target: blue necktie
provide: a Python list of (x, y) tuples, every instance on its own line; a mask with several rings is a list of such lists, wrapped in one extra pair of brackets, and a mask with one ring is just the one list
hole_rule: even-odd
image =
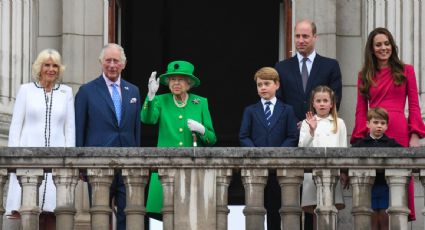
[(119, 86), (115, 83), (111, 85), (112, 87), (112, 100), (115, 108), (116, 118), (117, 116), (118, 125), (120, 124), (121, 116), (121, 98), (117, 88)]
[(271, 112), (270, 105), (273, 104), (269, 101), (266, 101), (265, 103), (266, 107), (264, 113), (265, 111), (265, 116), (267, 123), (268, 126), (270, 126), (270, 122), (272, 114)]

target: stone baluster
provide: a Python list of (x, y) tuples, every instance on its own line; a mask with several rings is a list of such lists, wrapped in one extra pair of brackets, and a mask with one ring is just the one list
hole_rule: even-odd
[(22, 187), (22, 202), (21, 207), (19, 211), (21, 215), (22, 230), (38, 230), (39, 226), (39, 219), (40, 209), (37, 202), (38, 201), (39, 187), (41, 183), (43, 174), (43, 169), (17, 169), (16, 174), (20, 180)]
[[(4, 196), (3, 192), (4, 190), (4, 186), (6, 182), (7, 178), (7, 169), (0, 169), (0, 197), (3, 198)], [(2, 217), (5, 212), (5, 210), (3, 204), (3, 199), (0, 199), (0, 217)], [(3, 222), (3, 218), (0, 218), (0, 230), (2, 230)]]
[(337, 210), (334, 204), (334, 193), (337, 182), (338, 181), (339, 171), (338, 169), (313, 169), (313, 176), (317, 189), (317, 206), (314, 212), (317, 216), (317, 230), (337, 230)]
[(371, 189), (375, 179), (376, 173), (374, 169), (349, 169), (350, 182), (352, 189), (353, 198), (352, 205), (352, 212), (354, 220), (354, 230), (371, 230), (371, 218), (373, 211), (371, 208)]
[(216, 186), (216, 193), (217, 201), (216, 206), (217, 218), (216, 216), (217, 224), (217, 230), (227, 230), (227, 221), (229, 210), (227, 204), (228, 206), (228, 189), (230, 182), (232, 173), (232, 169), (219, 169), (218, 171), (217, 169)]
[(301, 229), (300, 222), (302, 211), (300, 204), (300, 186), (303, 180), (304, 170), (302, 169), (278, 169), (276, 173), (281, 188), (282, 206), (279, 211), (281, 216), (281, 226), (283, 230)]
[(126, 189), (126, 204), (127, 204), (125, 209), (127, 226), (127, 230), (144, 230), (144, 218), (146, 213), (145, 204), (145, 189), (148, 179), (149, 173), (149, 169), (123, 169), (122, 174), (124, 182)]
[(79, 170), (77, 169), (58, 169), (54, 168), (52, 171), (53, 176), (56, 187), (56, 207), (54, 211), (56, 218), (56, 229), (67, 230), (74, 230), (74, 216), (76, 212), (74, 200), (75, 200), (75, 188), (78, 180)]
[(245, 202), (246, 206), (243, 211), (246, 218), (246, 230), (264, 230), (264, 223), (266, 211), (264, 207), (264, 189), (267, 182), (268, 170), (266, 169), (242, 169), (241, 174), (244, 187), (245, 191)]
[(90, 208), (91, 218), (91, 230), (110, 230), (110, 225), (109, 220), (112, 211), (109, 204), (110, 196), (110, 187), (113, 179), (114, 173), (114, 169), (110, 168), (100, 168), (96, 169), (88, 169), (87, 172), (92, 190), (92, 207)]
[(163, 207), (161, 211), (162, 211), (163, 217), (163, 229), (166, 230), (173, 230), (174, 228), (174, 186), (176, 170), (174, 169), (159, 169), (158, 172), (159, 178), (160, 178), (163, 189)]
[(390, 191), (390, 197), (389, 208), (386, 210), (389, 215), (389, 225), (390, 229), (407, 230), (408, 228), (408, 215), (410, 211), (407, 204), (407, 188), (410, 178), (411, 170), (405, 169), (386, 169), (385, 174), (386, 178)]

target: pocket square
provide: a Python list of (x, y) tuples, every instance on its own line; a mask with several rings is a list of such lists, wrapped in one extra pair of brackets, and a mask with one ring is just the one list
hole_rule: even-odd
[(137, 99), (135, 98), (131, 98), (130, 103), (136, 103), (137, 101)]

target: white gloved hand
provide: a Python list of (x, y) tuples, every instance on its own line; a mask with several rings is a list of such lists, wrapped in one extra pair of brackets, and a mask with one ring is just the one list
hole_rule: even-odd
[(200, 123), (194, 120), (190, 119), (187, 120), (188, 128), (193, 132), (197, 132), (201, 134), (202, 135), (206, 134), (205, 133), (205, 127)]
[(153, 71), (149, 79), (148, 86), (148, 97), (149, 101), (152, 101), (155, 96), (156, 92), (158, 91), (159, 85), (159, 78), (156, 78), (157, 71)]

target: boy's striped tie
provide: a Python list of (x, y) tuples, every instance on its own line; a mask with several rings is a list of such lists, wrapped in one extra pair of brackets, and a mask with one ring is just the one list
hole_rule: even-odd
[(272, 103), (270, 101), (266, 101), (265, 104), (266, 105), (265, 112), (265, 116), (267, 123), (268, 126), (270, 126), (270, 120), (272, 115), (271, 111), (270, 106)]

